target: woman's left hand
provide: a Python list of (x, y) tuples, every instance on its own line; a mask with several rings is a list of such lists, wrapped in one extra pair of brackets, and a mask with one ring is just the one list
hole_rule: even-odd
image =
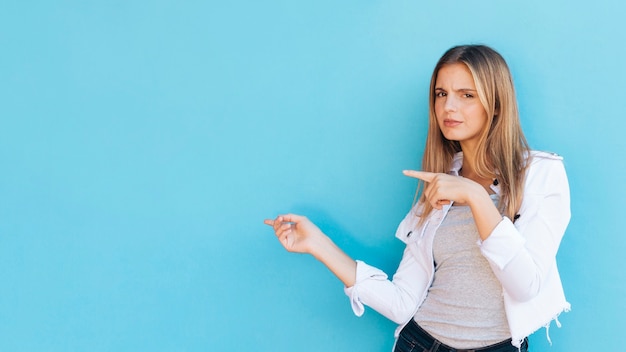
[(423, 171), (406, 170), (402, 173), (407, 176), (419, 179), (426, 183), (423, 193), (426, 198), (435, 209), (441, 209), (443, 205), (449, 204), (453, 201), (462, 204), (469, 204), (472, 196), (478, 190), (482, 189), (481, 185), (467, 178), (441, 173), (435, 173)]

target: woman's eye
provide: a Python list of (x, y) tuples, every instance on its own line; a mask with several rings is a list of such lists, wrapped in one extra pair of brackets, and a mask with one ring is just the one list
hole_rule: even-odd
[(471, 98), (475, 97), (471, 94), (467, 93), (463, 95), (465, 98)]
[(441, 91), (438, 92), (437, 91), (435, 96), (438, 97), (442, 97), (446, 96), (446, 93)]

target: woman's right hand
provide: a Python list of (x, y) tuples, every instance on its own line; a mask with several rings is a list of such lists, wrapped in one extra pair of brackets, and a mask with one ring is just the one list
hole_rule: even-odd
[(290, 252), (303, 253), (307, 253), (312, 254), (314, 244), (324, 237), (324, 235), (319, 228), (304, 216), (292, 214), (278, 215), (275, 219), (267, 219), (263, 222), (272, 227), (279, 241), (286, 250)]

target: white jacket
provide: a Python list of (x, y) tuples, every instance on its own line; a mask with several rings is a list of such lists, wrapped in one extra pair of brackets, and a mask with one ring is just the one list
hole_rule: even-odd
[[(561, 156), (554, 154), (532, 151), (525, 181), (524, 193), (518, 219), (514, 223), (505, 216), (486, 240), (477, 243), (503, 288), (504, 304), (512, 338), (512, 344), (519, 347), (523, 339), (543, 326), (548, 328), (552, 320), (556, 320), (559, 314), (571, 308), (565, 298), (556, 262), (556, 254), (570, 218), (570, 205), (569, 186)], [(402, 259), (391, 282), (384, 272), (358, 260), (355, 286), (345, 288), (345, 292), (350, 298), (353, 310), (358, 317), (364, 313), (364, 304), (369, 306), (396, 323), (400, 324), (395, 333), (396, 338), (401, 329), (412, 319), (425, 298), (434, 276), (434, 265), (432, 250), (434, 234), (452, 205), (445, 206), (442, 210), (433, 210), (422, 226), (418, 226), (420, 207), (419, 202), (407, 215), (397, 228), (396, 237), (407, 244)], [(462, 153), (458, 153), (454, 159), (450, 174), (457, 175), (462, 165)], [(500, 193), (500, 186), (491, 186), (496, 193)]]

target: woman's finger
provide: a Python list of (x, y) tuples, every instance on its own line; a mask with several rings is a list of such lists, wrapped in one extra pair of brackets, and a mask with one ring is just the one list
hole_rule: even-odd
[(432, 180), (436, 177), (437, 173), (422, 171), (408, 170), (404, 170), (403, 173), (406, 176), (419, 179), (424, 181), (427, 182), (432, 182)]
[(432, 194), (433, 186), (434, 186), (433, 183), (428, 183), (424, 185), (423, 193), (428, 200)]
[(446, 205), (452, 202), (448, 199), (442, 198), (439, 192), (440, 188), (438, 182), (437, 174), (430, 173), (435, 176), (433, 176), (428, 184), (424, 188), (423, 193), (425, 197), (429, 202), (433, 208), (437, 209), (441, 209), (443, 205)]
[(278, 231), (283, 222), (283, 216), (277, 216), (277, 217), (274, 222), (273, 225), (275, 231)]
[(266, 219), (264, 220), (264, 224), (274, 227), (279, 226), (283, 223), (297, 224), (297, 223), (302, 221), (306, 218), (305, 217), (292, 214), (288, 214), (284, 215), (280, 215), (275, 219)]
[(292, 224), (290, 223), (284, 222), (279, 226), (280, 231), (285, 232), (287, 232), (291, 230), (292, 226)]
[(286, 214), (282, 216), (282, 220), (281, 221), (292, 223), (299, 223), (305, 220), (307, 218), (306, 217), (294, 214)]
[(283, 217), (279, 216), (275, 219), (266, 219), (264, 220), (264, 224), (265, 224), (272, 227), (275, 232), (277, 231), (279, 227), (282, 223), (282, 218)]

